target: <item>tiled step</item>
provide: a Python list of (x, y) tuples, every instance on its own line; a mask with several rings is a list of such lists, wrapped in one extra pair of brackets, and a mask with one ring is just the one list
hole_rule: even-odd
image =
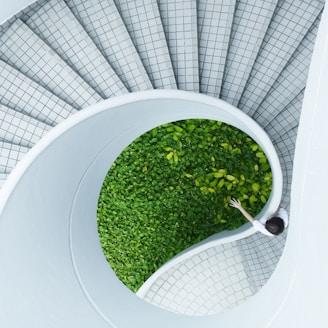
[(243, 262), (244, 259), (240, 256), (237, 242), (232, 242), (226, 244), (215, 246), (198, 253), (176, 264), (158, 277), (147, 292), (143, 299), (154, 305), (156, 305), (167, 310), (186, 315), (197, 316), (211, 315), (223, 312), (242, 303), (253, 295), (247, 274), (244, 269)]
[(286, 237), (286, 232), (274, 238), (258, 233), (243, 239), (211, 247), (193, 255), (169, 268), (160, 275), (150, 286), (142, 298), (152, 304), (174, 312), (187, 315), (200, 316), (217, 314), (228, 310), (244, 302), (254, 295), (268, 280), (276, 267), (284, 248)]
[(268, 1), (258, 0), (251, 1), (247, 0), (237, 0), (235, 13), (232, 28), (224, 75), (220, 98), (238, 107), (239, 101), (254, 63), (269, 24), (277, 4), (278, 0), (272, 0)]
[(49, 90), (63, 100), (75, 108), (82, 108), (88, 106), (88, 104), (96, 102), (100, 96), (74, 71), (46, 44), (26, 25), (20, 20), (16, 20), (4, 35), (0, 38), (0, 55), (3, 60), (10, 64), (30, 78)]
[[(127, 92), (126, 88), (103, 56), (65, 3), (58, 0), (51, 0), (26, 21), (27, 25), (42, 39), (63, 59), (91, 86), (104, 98), (108, 98), (116, 95), (120, 95)], [(98, 96), (91, 104), (103, 99)]]
[(248, 278), (248, 281), (254, 294), (260, 290), (270, 278), (275, 269), (284, 249), (287, 234), (287, 230), (281, 234), (273, 238), (260, 233), (256, 233), (246, 238), (241, 239), (236, 242), (239, 253), (243, 260), (243, 265)]
[(16, 111), (3, 105), (0, 105), (0, 140), (22, 146), (31, 148), (38, 141), (52, 128), (52, 127), (29, 116)]
[(66, 0), (67, 4), (70, 8), (88, 34), (124, 84), (130, 92), (152, 89), (152, 85), (147, 74), (140, 58), (126, 28), (116, 7), (113, 0)]
[(291, 100), (305, 88), (313, 49), (320, 19), (319, 16), (300, 44), (283, 70), (269, 91), (266, 97), (256, 111), (254, 112), (253, 117), (263, 128), (274, 119), (280, 112), (284, 111), (284, 109)]
[(246, 113), (252, 116), (257, 109), (280, 74), (288, 62), (306, 34), (322, 10), (323, 4), (318, 1), (302, 0), (280, 0), (266, 34), (260, 50), (253, 67), (242, 96), (239, 103), (238, 107)]
[(197, 2), (198, 8), (198, 39), (199, 61), (200, 92), (219, 98), (222, 82), (226, 59), (235, 7), (235, 1), (221, 0), (200, 0)]
[(161, 88), (176, 89), (176, 83), (169, 53), (156, 0), (146, 0), (142, 1), (128, 0), (115, 0), (116, 5), (133, 42), (137, 50), (154, 88)]
[(283, 175), (283, 181), (282, 204), (283, 206), (288, 207), (290, 203), (290, 193), (292, 180), (293, 168), (294, 156), (296, 139), (297, 135), (298, 125), (285, 133), (281, 135), (273, 141), (273, 143), (277, 151), (281, 166)]
[(282, 206), (289, 210), (290, 208), (291, 194), (291, 190), (293, 174), (294, 156), (294, 151), (292, 154), (288, 152), (281, 156), (281, 160), (285, 163), (282, 166), (284, 182), (283, 186), (282, 195)]
[(294, 128), (298, 126), (299, 120), (300, 118), (305, 89), (303, 89), (284, 109), (275, 116), (272, 119), (264, 128), (272, 140), (279, 138), (281, 134), (283, 134)]
[(279, 159), (280, 159), (283, 177), (283, 183), (282, 196), (281, 205), (288, 210), (290, 208), (291, 190), (293, 172), (294, 156), (294, 149), (290, 150), (280, 154), (279, 155)]
[(49, 125), (53, 126), (64, 120), (77, 111), (74, 108), (20, 72), (8, 64), (0, 60), (0, 104), (1, 104), (28, 115)]
[(30, 148), (25, 147), (23, 146), (17, 145), (2, 141), (0, 141), (0, 173), (3, 174), (9, 174), (17, 164), (29, 150)]
[(290, 152), (294, 153), (295, 146), (296, 140), (297, 135), (298, 125), (291, 129), (290, 129), (284, 133), (282, 133), (276, 138), (272, 140), (273, 144), (275, 147), (278, 153), (278, 155), (286, 152)]
[(178, 87), (178, 89), (197, 92), (199, 91), (199, 77), (198, 54), (198, 43), (197, 20), (197, 0), (158, 0), (159, 7), (165, 34), (168, 45), (174, 71)]

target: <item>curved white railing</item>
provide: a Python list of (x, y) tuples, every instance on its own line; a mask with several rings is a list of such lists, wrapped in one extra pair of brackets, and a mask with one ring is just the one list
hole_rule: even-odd
[[(7, 282), (2, 293), (5, 298), (0, 303), (0, 308), (4, 310), (7, 319), (15, 317), (14, 313), (26, 313), (14, 320), (38, 317), (45, 320), (54, 309), (62, 319), (72, 317), (67, 302), (73, 302), (85, 317), (101, 319), (110, 324), (116, 323), (119, 327), (130, 326), (132, 321), (139, 326), (147, 327), (145, 318), (153, 315), (166, 317), (171, 315), (148, 306), (121, 284), (105, 259), (100, 246), (96, 222), (96, 211), (99, 192), (109, 167), (122, 150), (137, 137), (150, 129), (167, 122), (191, 118), (204, 118), (218, 120), (234, 125), (249, 134), (266, 151), (275, 176), (273, 187), (277, 192), (272, 192), (270, 199), (263, 211), (263, 215), (273, 212), (279, 204), (282, 184), (280, 167), (276, 165), (279, 161), (270, 140), (254, 121), (234, 107), (220, 100), (202, 95), (179, 91), (156, 90), (131, 94), (102, 102), (92, 108), (80, 112), (56, 127), (18, 164), (1, 191), (0, 213), (1, 217), (0, 232), (0, 284)], [(129, 308), (138, 308), (138, 314), (134, 313), (130, 318), (121, 315), (122, 311), (128, 311)], [(16, 240), (15, 247), (11, 247), (11, 240)], [(44, 290), (52, 291), (44, 296)], [(55, 279), (57, 284), (50, 287)], [(34, 265), (26, 265), (27, 260)], [(15, 305), (19, 297), (21, 303)], [(77, 326), (76, 322), (72, 321), (72, 326)], [(17, 261), (18, 257), (26, 260)], [(44, 299), (40, 305), (39, 298)], [(17, 326), (11, 322), (11, 327)]]
[[(95, 213), (98, 192), (105, 172), (118, 153), (115, 138), (109, 139), (106, 133), (113, 132), (122, 137), (127, 144), (134, 138), (127, 130), (109, 123), (117, 115), (137, 129), (139, 134), (144, 132), (140, 125), (145, 113), (141, 107), (136, 106), (141, 113), (137, 121), (132, 122), (126, 111), (119, 111), (129, 98), (118, 98), (111, 103), (118, 108), (106, 110), (106, 121), (96, 122), (101, 112), (105, 113), (104, 103), (82, 112), (53, 131), (33, 149), (17, 167), (1, 191), (0, 244), (0, 319), (1, 327), (117, 327), (224, 327), (265, 328), (306, 327), (326, 328), (328, 321), (326, 308), (328, 291), (328, 264), (326, 259), (328, 222), (326, 218), (326, 194), (328, 158), (326, 143), (328, 139), (327, 87), (328, 83), (328, 15), (326, 7), (322, 17), (307, 86), (297, 141), (291, 199), (291, 219), (285, 250), (276, 270), (267, 284), (253, 297), (243, 304), (227, 313), (205, 317), (187, 317), (159, 309), (141, 300), (126, 289), (116, 278), (104, 259), (97, 239)], [(100, 176), (94, 182), (89, 178), (96, 170)], [(90, 120), (84, 120), (94, 111), (100, 111)], [(112, 148), (113, 154), (109, 157), (107, 147)], [(93, 130), (97, 130), (97, 136), (92, 135)], [(78, 161), (83, 154), (85, 161)], [(79, 131), (90, 131), (87, 135)], [(81, 202), (84, 193), (85, 203)], [(99, 140), (99, 134), (105, 138)]]

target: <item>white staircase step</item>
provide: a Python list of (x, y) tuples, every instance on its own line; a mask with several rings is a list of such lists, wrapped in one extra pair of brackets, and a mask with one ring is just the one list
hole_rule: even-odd
[(302, 104), (304, 96), (304, 88), (290, 103), (289, 105), (284, 108), (284, 109), (275, 116), (272, 119), (264, 128), (269, 135), (271, 139), (278, 139), (281, 134), (285, 134), (287, 132), (291, 129), (293, 129), (298, 126), (299, 119), (301, 114)]
[(17, 164), (29, 150), (30, 148), (5, 142), (4, 141), (0, 141), (0, 173), (5, 173), (9, 174)]
[(284, 133), (282, 133), (276, 138), (272, 140), (273, 144), (278, 152), (281, 153), (290, 152), (294, 152), (296, 140), (297, 135), (298, 125), (291, 129), (290, 129)]
[(244, 269), (243, 260), (238, 249), (238, 243), (236, 241), (215, 246), (202, 251), (176, 264), (160, 275), (153, 283), (143, 298), (146, 301), (167, 310), (186, 315), (197, 316), (212, 315), (226, 311), (244, 302), (253, 295), (249, 282), (249, 278)]
[(294, 152), (297, 134), (297, 132), (298, 126), (293, 127), (295, 128), (290, 129), (284, 133), (281, 133), (277, 138), (272, 140), (272, 142), (276, 149), (279, 153), (292, 152)]
[(292, 180), (293, 170), (294, 157), (295, 147), (296, 140), (298, 127), (295, 127), (279, 137), (275, 140), (272, 141), (277, 151), (278, 156), (280, 161), (282, 171), (283, 179), (282, 201), (281, 202), (282, 206), (287, 207), (290, 202), (290, 193)]
[(322, 10), (323, 4), (318, 1), (304, 0), (285, 0), (279, 2), (266, 34), (243, 93), (238, 106), (242, 110), (251, 116), (253, 115), (284, 68), (308, 31)]
[(283, 153), (278, 153), (281, 165), (283, 177), (282, 199), (281, 204), (284, 208), (288, 208), (290, 205), (290, 196), (292, 180), (293, 173), (294, 155), (294, 149), (290, 149), (292, 150), (286, 151)]
[(220, 93), (225, 65), (231, 30), (235, 7), (235, 0), (200, 0), (197, 2), (198, 8), (198, 38), (199, 60), (199, 68), (200, 92), (216, 97), (220, 97)]
[(88, 106), (88, 104), (96, 102), (100, 99), (99, 95), (74, 71), (46, 44), (26, 25), (20, 20), (16, 20), (7, 31), (0, 39), (0, 55), (2, 59), (16, 68), (30, 78), (49, 90), (63, 100), (75, 108), (82, 108)]
[(16, 111), (3, 105), (0, 105), (0, 140), (22, 146), (31, 148), (38, 141), (52, 128), (52, 127), (29, 116)]
[(291, 129), (290, 129), (284, 133), (282, 133), (274, 139), (272, 140), (277, 152), (280, 162), (282, 170), (283, 178), (282, 205), (286, 207), (289, 206), (290, 200), (290, 194), (292, 179), (293, 171), (294, 155), (297, 135), (298, 125)]
[[(26, 22), (29, 27), (41, 38), (62, 58), (92, 87), (104, 98), (108, 98), (116, 95), (120, 95), (127, 92), (126, 88), (103, 56), (65, 3), (57, 0), (50, 0), (30, 18)], [(99, 97), (94, 103), (101, 99), (100, 95)]]
[(263, 128), (278, 115), (290, 102), (294, 98), (305, 88), (311, 59), (319, 23), (319, 16), (300, 44), (292, 56), (290, 60), (269, 91), (266, 97), (252, 116)]
[(198, 54), (198, 43), (197, 20), (197, 0), (158, 0), (159, 7), (168, 46), (176, 79), (178, 85), (178, 89), (197, 92), (199, 91), (199, 77)]
[(237, 0), (235, 13), (232, 28), (223, 81), (220, 97), (235, 106), (238, 106), (239, 101), (254, 63), (269, 24), (277, 4), (278, 0), (272, 0), (268, 1), (258, 0), (251, 1), (247, 0)]
[(154, 88), (161, 88), (176, 89), (176, 83), (168, 48), (163, 29), (158, 7), (156, 0), (146, 0), (142, 1), (128, 0), (115, 0), (116, 5), (133, 42), (137, 50)]
[(244, 269), (248, 278), (248, 281), (254, 294), (261, 289), (271, 276), (274, 271), (284, 249), (287, 233), (287, 231), (273, 238), (260, 233), (256, 233), (246, 238), (241, 239), (236, 242), (240, 255), (243, 260)]
[(66, 2), (83, 27), (124, 84), (130, 92), (152, 89), (152, 85), (140, 58), (119, 13), (113, 0), (66, 0)]
[(53, 126), (64, 120), (77, 111), (74, 108), (17, 70), (8, 64), (0, 60), (0, 103), (15, 110), (26, 114), (49, 125)]

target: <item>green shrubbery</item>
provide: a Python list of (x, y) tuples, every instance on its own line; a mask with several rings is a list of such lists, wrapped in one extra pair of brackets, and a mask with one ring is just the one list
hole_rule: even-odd
[(100, 194), (98, 208), (98, 229), (101, 243), (105, 256), (117, 275), (132, 291), (136, 291), (148, 277), (173, 256), (190, 246), (217, 232), (235, 229), (245, 222), (243, 216), (229, 207), (230, 197), (239, 198), (250, 213), (256, 215), (262, 208), (270, 194), (272, 181), (271, 171), (265, 155), (259, 146), (249, 137), (241, 131), (221, 122), (199, 119), (181, 121), (160, 126), (141, 136), (123, 151), (112, 166), (105, 180)]

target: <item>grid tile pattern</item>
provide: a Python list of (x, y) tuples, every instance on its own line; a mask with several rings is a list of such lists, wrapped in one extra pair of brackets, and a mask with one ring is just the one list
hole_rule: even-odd
[(198, 55), (198, 43), (197, 20), (197, 5), (196, 0), (159, 0), (159, 7), (165, 34), (168, 44), (173, 67), (178, 86), (178, 89), (199, 92), (199, 78)]
[(157, 2), (156, 0), (146, 0), (142, 1), (128, 0), (114, 0), (132, 40), (138, 52), (152, 83), (155, 88), (159, 88), (176, 89), (176, 84), (173, 69), (159, 13)]
[(110, 64), (120, 79), (130, 92), (151, 89), (152, 85), (126, 28), (115, 5), (113, 0), (67, 0), (67, 4), (98, 48)]
[(273, 143), (279, 153), (284, 153), (287, 151), (294, 151), (295, 147), (298, 126), (296, 126), (283, 134), (281, 133), (279, 137), (277, 139), (273, 140)]
[(259, 0), (252, 1), (244, 0), (237, 0), (235, 13), (232, 28), (229, 48), (226, 61), (226, 64), (221, 92), (221, 98), (237, 107), (241, 96), (246, 84), (253, 65), (271, 19), (278, 0), (265, 1)]
[(31, 148), (34, 144), (38, 141), (49, 131), (51, 127), (41, 122), (34, 119), (27, 115), (25, 115), (10, 108), (0, 105), (0, 140), (18, 145)]
[(290, 130), (298, 126), (300, 115), (301, 115), (302, 103), (304, 96), (304, 88), (284, 109), (284, 110), (274, 116), (265, 128), (265, 130), (269, 135), (272, 140), (278, 139), (281, 134), (284, 134)]
[(284, 181), (282, 193), (282, 204), (284, 207), (289, 208), (290, 206), (290, 196), (292, 181), (293, 170), (294, 156), (294, 149), (290, 150), (289, 150), (282, 154), (280, 154), (280, 158)]
[(199, 316), (215, 314), (227, 311), (246, 301), (263, 287), (271, 276), (282, 254), (287, 234), (287, 229), (284, 233), (274, 238), (266, 236), (260, 233), (256, 233), (246, 238), (237, 241), (215, 246), (199, 253), (177, 264), (162, 274), (150, 287), (143, 299), (155, 305), (174, 312), (187, 315)]
[(253, 115), (253, 117), (263, 128), (276, 117), (287, 105), (301, 90), (305, 88), (311, 59), (320, 18), (319, 16), (312, 26), (286, 66), (268, 93), (264, 100)]
[(230, 35), (231, 28), (235, 7), (235, 1), (227, 0), (223, 0), (219, 1), (215, 0), (199, 0), (197, 4), (198, 6), (198, 34), (199, 38), (198, 42), (199, 60), (200, 92), (205, 93), (212, 96), (219, 97), (221, 88), (224, 70)]
[[(68, 7), (64, 3), (57, 0), (50, 0), (30, 18), (26, 21), (27, 25), (57, 53), (62, 58), (91, 86), (104, 98), (108, 98), (116, 95), (120, 95), (127, 92), (126, 88), (84, 30)], [(94, 104), (103, 98), (96, 94), (88, 100), (88, 105)]]
[(20, 20), (16, 20), (7, 32), (1, 37), (0, 44), (0, 54), (2, 59), (39, 84), (48, 89), (53, 93), (75, 108), (82, 108), (87, 106), (89, 100), (96, 96), (95, 100), (100, 98), (91, 87), (77, 74), (35, 34)]
[(0, 103), (17, 111), (22, 112), (49, 125), (53, 126), (64, 120), (77, 111), (75, 109), (53, 94), (6, 63), (0, 60)]
[(280, 0), (263, 42), (240, 101), (238, 107), (248, 114), (252, 116), (288, 62), (294, 52), (319, 14), (322, 9), (323, 5), (317, 1), (285, 0)]
[(287, 131), (285, 134), (280, 135), (277, 139), (273, 140), (273, 143), (277, 150), (277, 151), (281, 166), (283, 175), (283, 184), (282, 203), (284, 207), (289, 207), (290, 197), (290, 192), (292, 180), (293, 167), (293, 163), (295, 148), (298, 126), (297, 126)]
[(4, 23), (0, 26), (0, 36), (4, 33), (5, 33), (8, 28), (16, 19), (20, 19), (22, 17), (30, 17), (33, 13), (44, 5), (48, 0), (39, 0), (33, 3), (32, 3), (21, 11), (17, 13)]
[(195, 255), (171, 268), (159, 277), (153, 284), (145, 296), (144, 300), (171, 311), (187, 315), (199, 316), (219, 313), (234, 307), (243, 302), (253, 294), (245, 271), (243, 265), (243, 260), (239, 253), (237, 242), (225, 244), (210, 248)]
[(256, 233), (244, 239), (237, 241), (238, 249), (243, 260), (243, 265), (249, 281), (253, 295), (264, 286), (271, 276), (282, 254), (287, 236), (287, 228), (283, 233), (273, 238), (260, 233)]
[[(235, 105), (244, 102), (244, 110), (255, 116), (266, 128), (276, 146), (284, 177), (282, 205), (289, 209), (295, 143), (307, 71), (316, 25), (303, 37), (323, 6), (323, 1), (279, 0), (277, 11), (273, 14), (277, 0), (259, 1), (237, 0), (237, 8), (233, 22), (220, 97)], [(122, 82), (131, 90), (151, 88), (149, 80), (137, 57), (140, 55), (154, 86), (164, 88), (175, 88), (176, 84), (156, 1), (117, 0), (124, 20), (138, 49), (137, 55), (111, 0), (67, 1), (87, 32), (83, 30), (64, 2), (42, 0), (25, 10), (22, 19), (35, 25), (35, 32), (103, 97), (107, 97), (108, 85), (112, 88), (110, 94), (119, 94), (127, 92)], [(190, 315), (208, 315), (226, 311), (245, 301), (259, 290), (269, 279), (282, 253), (287, 232), (273, 239), (258, 233), (242, 240), (208, 249), (168, 270), (153, 285), (145, 297), (148, 301), (175, 312)], [(201, 91), (213, 95), (218, 95), (228, 36), (219, 31), (228, 30), (230, 16), (224, 11), (233, 9), (233, 2), (208, 0), (158, 0), (179, 88), (198, 92), (198, 76), (201, 75)], [(0, 103), (7, 106), (0, 106), (0, 188), (16, 164), (30, 148), (49, 128), (75, 112), (74, 108), (40, 85), (35, 74), (26, 76), (10, 65), (0, 60)], [(200, 74), (198, 74), (196, 9), (198, 3)], [(0, 29), (0, 37), (9, 27), (9, 23)], [(101, 97), (96, 94), (90, 103), (98, 101)], [(124, 76), (121, 82), (110, 66), (114, 68), (119, 76)], [(267, 31), (272, 15), (274, 19)], [(245, 85), (247, 89), (240, 101)], [(216, 46), (220, 39), (222, 48)], [(41, 47), (36, 58), (40, 59)], [(87, 36), (88, 32), (96, 45)], [(256, 59), (254, 70), (250, 71)]]
[(23, 157), (29, 150), (29, 148), (18, 145), (13, 144), (2, 141), (0, 141), (0, 173), (4, 173), (9, 174), (12, 170)]

